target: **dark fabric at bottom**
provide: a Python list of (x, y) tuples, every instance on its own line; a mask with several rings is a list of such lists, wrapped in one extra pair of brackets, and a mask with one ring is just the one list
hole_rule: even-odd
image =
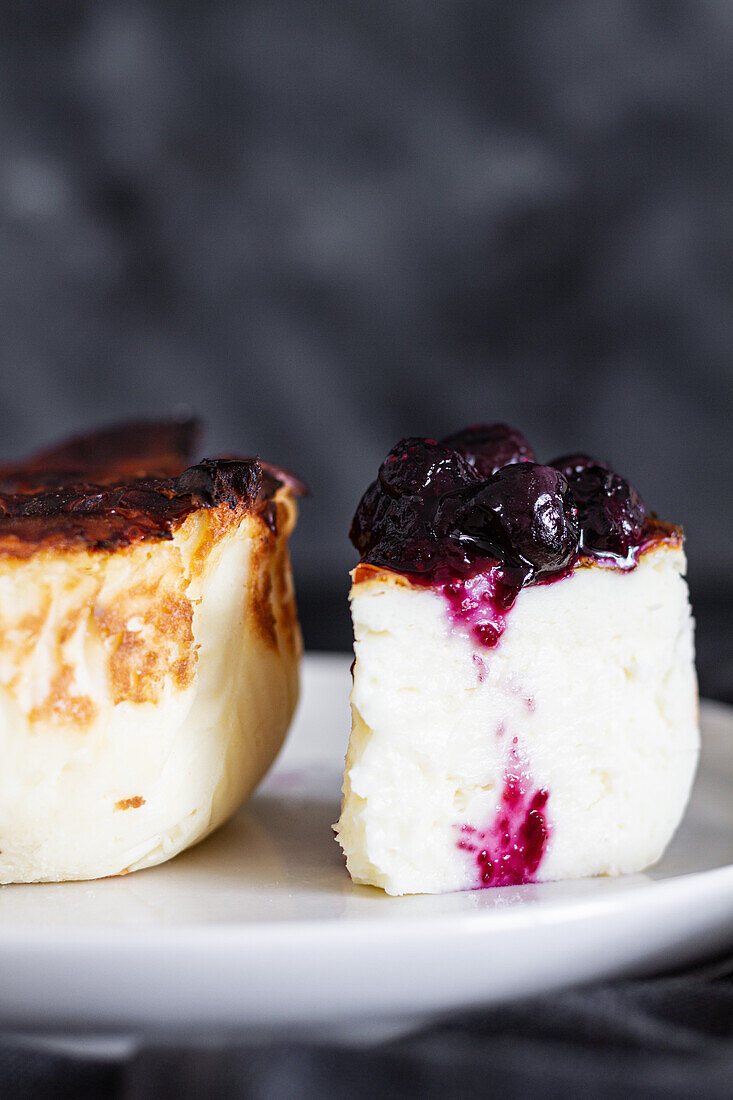
[(102, 1097), (116, 1097), (124, 1095), (120, 1087), (125, 1073), (122, 1067), (101, 1062), (77, 1060), (30, 1048), (25, 1041), (19, 1042), (12, 1037), (4, 1037), (0, 1042), (0, 1096), (20, 1100), (95, 1100)]
[(427, 1097), (497, 1096), (505, 1100), (516, 1098), (652, 1098), (730, 1100), (733, 1095), (733, 974), (714, 979), (696, 974), (632, 981), (574, 990), (437, 1024), (407, 1038), (372, 1048), (281, 1043), (263, 1046), (147, 1047), (122, 1064), (86, 1062), (32, 1051), (7, 1037), (0, 1046), (0, 1095), (24, 1098), (109, 1097), (118, 1100), (159, 1100), (166, 1097), (271, 1100), (308, 1100), (312, 1098)]

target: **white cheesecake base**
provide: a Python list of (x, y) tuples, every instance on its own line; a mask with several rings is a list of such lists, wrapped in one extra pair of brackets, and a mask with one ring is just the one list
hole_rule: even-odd
[(42, 551), (25, 560), (0, 559), (0, 877), (1, 883), (87, 879), (124, 873), (160, 863), (206, 836), (235, 810), (263, 776), (281, 746), (296, 703), (301, 642), (295, 615), (287, 541), (295, 521), (295, 504), (287, 490), (277, 496), (278, 534), (273, 534), (259, 514), (234, 514), (226, 504), (192, 513), (169, 541), (143, 542), (113, 551)]
[(451, 623), (443, 597), (433, 589), (413, 586), (398, 574), (383, 573), (354, 584), (351, 595), (356, 655), (352, 701), (353, 728), (346, 763), (341, 817), (335, 829), (353, 879), (398, 894), (466, 889), (482, 885), (476, 854), (459, 846), (463, 837), (480, 837), (495, 827), (507, 774), (517, 774), (526, 788), (548, 791), (545, 815), (549, 834), (542, 859), (531, 878), (538, 881), (640, 871), (658, 860), (683, 815), (697, 763), (699, 744), (692, 624), (681, 547), (662, 543), (644, 553), (635, 569), (625, 572), (594, 566), (579, 568), (568, 578), (522, 590), (507, 617), (504, 633), (496, 649), (481, 648), (467, 630)]

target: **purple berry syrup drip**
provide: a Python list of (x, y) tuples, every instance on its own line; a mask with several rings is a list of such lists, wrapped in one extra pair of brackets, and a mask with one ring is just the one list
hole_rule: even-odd
[[(445, 582), (438, 586), (447, 604), (450, 619), (456, 626), (468, 630), (471, 636), (483, 646), (489, 648), (496, 646), (504, 630), (507, 614), (515, 602), (518, 590), (502, 582), (501, 571), (497, 566), (463, 579), (457, 579)], [(486, 670), (481, 666), (478, 677), (482, 680)]]
[(442, 590), (452, 622), (467, 630), (484, 648), (498, 645), (509, 612), (523, 586), (549, 582), (568, 576), (583, 557), (621, 569), (634, 568), (640, 551), (655, 538), (654, 520), (648, 517), (640, 497), (630, 484), (603, 463), (582, 454), (564, 456), (545, 466), (536, 463), (532, 449), (520, 433), (504, 424), (474, 425), (439, 442), (419, 437), (402, 439), (387, 456), (359, 504), (349, 534), (364, 563), (408, 574), (412, 582)]
[(491, 825), (481, 830), (467, 824), (459, 826), (460, 837), (457, 843), (458, 849), (469, 854), (474, 865), (476, 877), (470, 888), (484, 888), (498, 886), (514, 886), (533, 882), (547, 847), (551, 832), (546, 813), (549, 793), (545, 788), (535, 788), (520, 760), (515, 746), (511, 754), (511, 765), (505, 774), (500, 799)]

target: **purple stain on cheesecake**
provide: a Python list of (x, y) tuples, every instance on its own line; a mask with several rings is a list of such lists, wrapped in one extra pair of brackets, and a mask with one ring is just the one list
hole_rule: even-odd
[(551, 832), (547, 814), (549, 790), (535, 786), (520, 763), (517, 751), (513, 748), (511, 764), (504, 776), (500, 800), (491, 823), (482, 829), (466, 824), (459, 826), (460, 834), (456, 847), (471, 857), (476, 879), (470, 884), (470, 888), (484, 888), (498, 886), (516, 886), (536, 881), (536, 875), (546, 851)]
[[(513, 607), (523, 587), (515, 571), (493, 562), (487, 562), (484, 569), (466, 577), (432, 582), (431, 587), (442, 595), (447, 605), (448, 618), (454, 626), (467, 632), (481, 647), (489, 649), (497, 647), (505, 629), (509, 613)], [(542, 585), (551, 583), (569, 576), (572, 570), (567, 568), (562, 572), (554, 574), (537, 582)], [(534, 700), (528, 696), (525, 701), (529, 710), (534, 710)], [(425, 581), (421, 576), (416, 583), (425, 585)]]
[(460, 580), (456, 579), (439, 585), (438, 589), (446, 601), (450, 620), (455, 625), (468, 631), (474, 640), (486, 648), (494, 648), (498, 643), (504, 630), (507, 616), (520, 590), (506, 584), (499, 568), (495, 567)]

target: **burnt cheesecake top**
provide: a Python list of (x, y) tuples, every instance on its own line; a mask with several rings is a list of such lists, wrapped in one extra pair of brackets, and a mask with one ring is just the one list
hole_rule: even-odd
[(504, 424), (473, 425), (439, 441), (418, 437), (403, 439), (385, 457), (375, 481), (368, 487), (357, 508), (350, 530), (350, 539), (359, 552), (363, 564), (404, 574), (418, 584), (444, 584), (489, 568), (500, 571), (503, 583), (511, 590), (564, 577), (577, 565), (598, 564), (624, 570), (634, 568), (642, 552), (659, 542), (682, 543), (682, 530), (648, 513), (637, 491), (607, 464), (582, 453), (562, 456), (545, 465), (539, 464), (530, 445), (519, 432)]
[(291, 474), (253, 458), (227, 457), (205, 459), (190, 466), (200, 431), (195, 420), (121, 423), (34, 454), (29, 459), (0, 466), (0, 556), (25, 558), (40, 549), (112, 550), (144, 540), (168, 540), (192, 511), (226, 505), (231, 510), (258, 512), (271, 528), (276, 524), (275, 494), (284, 486), (300, 496), (306, 490)]

